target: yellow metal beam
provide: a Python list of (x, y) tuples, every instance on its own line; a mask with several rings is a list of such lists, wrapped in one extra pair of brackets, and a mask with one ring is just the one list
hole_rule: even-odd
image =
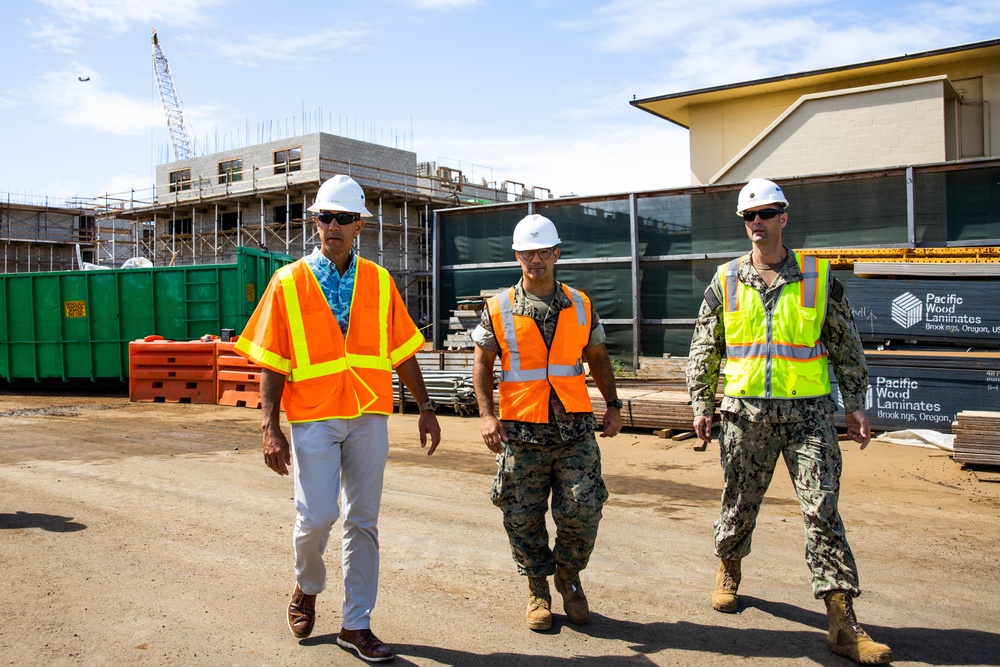
[(852, 249), (848, 248), (828, 249), (802, 249), (795, 252), (830, 260), (832, 268), (841, 269), (853, 268), (854, 262), (894, 262), (917, 263), (953, 263), (957, 264), (972, 263), (1000, 263), (1000, 246), (985, 246), (981, 247), (917, 248), (878, 248)]

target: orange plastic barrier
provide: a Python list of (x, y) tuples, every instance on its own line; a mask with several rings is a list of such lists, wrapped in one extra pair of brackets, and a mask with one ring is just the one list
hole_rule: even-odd
[(230, 342), (217, 341), (216, 346), (216, 402), (220, 405), (254, 408), (261, 408), (260, 392), (261, 368), (252, 362), (234, 352), (235, 340)]
[(134, 402), (165, 402), (211, 404), (216, 403), (216, 388), (215, 341), (205, 342), (196, 341), (184, 342), (156, 340), (152, 341), (133, 341), (129, 343), (129, 378), (130, 400)]

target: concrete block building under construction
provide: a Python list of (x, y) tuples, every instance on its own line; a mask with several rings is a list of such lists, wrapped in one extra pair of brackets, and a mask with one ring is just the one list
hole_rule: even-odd
[[(432, 162), (418, 163), (414, 152), (320, 132), (308, 134), (158, 165), (155, 189), (151, 196), (132, 194), (105, 197), (94, 205), (98, 229), (103, 221), (131, 221), (134, 231), (135, 254), (150, 258), (156, 266), (231, 263), (239, 246), (261, 248), (298, 257), (308, 254), (316, 244), (316, 227), (306, 210), (312, 202), (321, 183), (337, 174), (348, 174), (363, 187), (373, 218), (368, 220), (357, 246), (358, 253), (383, 265), (392, 274), (415, 319), (430, 321), (432, 282), (430, 233), (434, 210), (466, 204), (486, 204), (548, 197), (547, 189), (527, 188), (515, 182), (490, 182), (483, 178), (476, 182), (458, 168), (440, 167)], [(97, 256), (111, 252), (98, 243)]]

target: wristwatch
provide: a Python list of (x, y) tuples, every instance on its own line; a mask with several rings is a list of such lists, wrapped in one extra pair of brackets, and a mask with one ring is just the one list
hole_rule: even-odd
[(614, 407), (620, 410), (623, 406), (623, 402), (619, 399), (615, 399), (606, 402), (607, 407)]
[(438, 405), (433, 399), (429, 399), (427, 402), (420, 404), (419, 409), (421, 412), (428, 411), (437, 413), (436, 412)]

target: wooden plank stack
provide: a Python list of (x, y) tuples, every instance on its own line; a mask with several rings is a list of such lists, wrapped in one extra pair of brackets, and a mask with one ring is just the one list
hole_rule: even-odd
[[(643, 385), (617, 384), (618, 397), (623, 401), (622, 416), (623, 426), (633, 428), (672, 429), (692, 430), (693, 417), (688, 392), (669, 386), (647, 383)], [(589, 386), (589, 394), (594, 412), (599, 421), (606, 409), (605, 401), (597, 387)]]
[(685, 370), (688, 358), (671, 356), (657, 357), (641, 356), (638, 361), (637, 377), (644, 379), (652, 379), (670, 383), (684, 385), (686, 381), (685, 376)]
[(954, 461), (964, 464), (973, 465), (1000, 466), (1000, 412), (978, 411), (963, 411), (956, 414), (956, 421), (951, 425), (954, 436)]
[(445, 348), (452, 350), (473, 349), (474, 345), (471, 335), (473, 331), (480, 322), (480, 312), (475, 310), (469, 310), (455, 309), (449, 319), (448, 333), (444, 341)]

